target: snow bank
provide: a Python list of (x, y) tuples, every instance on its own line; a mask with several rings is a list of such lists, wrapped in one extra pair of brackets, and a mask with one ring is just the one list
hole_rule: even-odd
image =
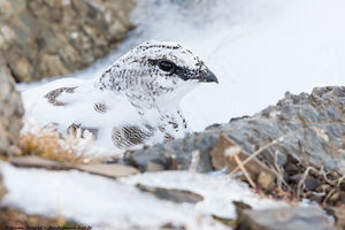
[[(262, 199), (257, 195), (251, 192), (247, 185), (235, 180), (227, 179), (225, 175), (219, 174), (200, 174), (178, 171), (171, 171), (155, 173), (149, 173), (121, 179), (117, 181), (76, 171), (49, 171), (41, 169), (30, 169), (16, 168), (6, 163), (1, 163), (0, 166), (8, 192), (3, 201), (5, 205), (9, 205), (17, 207), (29, 214), (37, 214), (47, 216), (58, 216), (72, 219), (99, 229), (111, 228), (122, 229), (135, 225), (152, 229), (169, 222), (186, 225), (188, 229), (214, 229), (225, 229), (224, 226), (211, 219), (208, 215), (213, 214), (223, 217), (230, 218), (236, 217), (232, 201), (242, 201), (251, 205), (256, 209), (263, 209), (271, 207), (279, 207), (287, 205), (283, 202), (279, 202), (267, 199)], [(192, 191), (203, 196), (204, 200), (196, 204), (178, 204), (168, 201), (159, 200), (151, 195), (141, 192), (133, 186), (138, 183), (145, 185), (180, 189)]]

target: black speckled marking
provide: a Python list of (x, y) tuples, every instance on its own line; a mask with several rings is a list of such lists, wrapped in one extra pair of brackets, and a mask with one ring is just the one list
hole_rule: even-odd
[(64, 106), (67, 104), (63, 102), (57, 100), (57, 97), (61, 95), (64, 92), (72, 94), (74, 93), (76, 88), (79, 88), (77, 87), (62, 87), (53, 90), (46, 94), (44, 97), (48, 99), (48, 102), (56, 106)]
[(93, 107), (96, 112), (101, 113), (103, 114), (107, 112), (107, 106), (103, 103), (95, 103)]
[(74, 135), (72, 136), (77, 136), (78, 129), (82, 130), (81, 131), (81, 137), (84, 138), (85, 136), (85, 132), (86, 130), (90, 132), (96, 140), (98, 136), (98, 132), (99, 132), (97, 128), (84, 127), (80, 124), (78, 124), (72, 123), (67, 129), (67, 133), (70, 134)]
[(140, 129), (139, 127), (135, 126), (126, 126), (119, 129), (114, 127), (112, 135), (112, 140), (115, 146), (119, 148), (123, 148), (140, 144), (144, 143), (144, 140), (147, 139), (153, 135), (153, 127), (146, 125), (145, 128), (147, 130)]

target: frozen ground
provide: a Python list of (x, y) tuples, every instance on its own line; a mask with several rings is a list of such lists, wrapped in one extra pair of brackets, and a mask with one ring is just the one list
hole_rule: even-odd
[[(345, 28), (342, 24), (345, 20), (345, 2), (341, 0), (286, 0), (192, 0), (188, 1), (178, 0), (148, 0), (138, 2), (138, 6), (133, 15), (133, 20), (137, 27), (117, 52), (100, 61), (86, 71), (82, 71), (71, 75), (72, 77), (91, 78), (100, 74), (109, 63), (128, 50), (134, 45), (149, 39), (178, 41), (190, 48), (204, 59), (208, 65), (217, 75), (220, 81), (220, 85), (207, 85), (196, 90), (185, 98), (182, 107), (194, 130), (200, 130), (211, 123), (228, 121), (230, 117), (248, 115), (252, 114), (277, 101), (287, 91), (298, 93), (304, 91), (310, 91), (314, 86), (333, 85), (341, 85), (345, 83)], [(186, 6), (184, 2), (190, 2)]]
[[(39, 169), (24, 169), (16, 168), (5, 163), (0, 163), (5, 185), (9, 192), (3, 199), (4, 204), (20, 208), (29, 214), (37, 214), (46, 216), (70, 218), (86, 225), (90, 225), (95, 229), (126, 229), (137, 225), (145, 229), (155, 229), (162, 225), (170, 222), (177, 224), (185, 225), (189, 229), (227, 229), (212, 219), (210, 215), (216, 215), (220, 217), (235, 218), (235, 211), (231, 201), (242, 201), (253, 206), (254, 209), (261, 209), (286, 206), (286, 203), (261, 198), (251, 192), (247, 185), (237, 181), (229, 179), (223, 174), (200, 174), (188, 172), (173, 172), (147, 173), (118, 180), (118, 181), (75, 171), (50, 171)], [(140, 192), (133, 186), (139, 183), (144, 185), (187, 190), (203, 195), (204, 200), (196, 204), (178, 204), (168, 201), (159, 200), (151, 195)]]

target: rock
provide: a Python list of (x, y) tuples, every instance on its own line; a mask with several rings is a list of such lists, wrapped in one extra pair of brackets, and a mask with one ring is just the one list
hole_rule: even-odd
[(230, 229), (234, 229), (236, 221), (236, 220), (228, 218), (221, 217), (214, 215), (212, 215), (212, 218), (217, 221), (221, 223), (226, 226), (230, 227)]
[(260, 172), (257, 178), (257, 182), (261, 187), (262, 188), (267, 191), (271, 190), (274, 186), (275, 185), (274, 182), (276, 178), (276, 175), (270, 171), (264, 171)]
[(345, 229), (345, 205), (341, 205), (338, 207), (326, 207), (326, 210), (328, 214), (333, 216), (335, 219), (335, 225), (337, 228), (338, 229)]
[(20, 94), (16, 91), (15, 87), (15, 83), (7, 66), (4, 61), (1, 51), (0, 54), (0, 155), (6, 153), (8, 154), (13, 146), (18, 145), (19, 139), (20, 131), (22, 127), (22, 118), (24, 111)]
[[(211, 152), (213, 166), (217, 169), (221, 169), (227, 167), (230, 172), (234, 170), (238, 167), (243, 163), (249, 158), (250, 154), (244, 151), (241, 146), (237, 144), (225, 135), (221, 135), (215, 146)], [(245, 166), (241, 166), (243, 171), (244, 176), (241, 178), (244, 179), (249, 180), (252, 185), (256, 187), (254, 184), (255, 180), (260, 186), (266, 190), (270, 189), (274, 185), (274, 181), (276, 177), (275, 172), (257, 159), (255, 158), (248, 162)]]
[(163, 224), (159, 229), (160, 230), (186, 230), (186, 227), (182, 225), (176, 225), (172, 223), (165, 223), (167, 224)]
[(305, 185), (306, 189), (310, 191), (314, 191), (316, 189), (321, 185), (319, 180), (316, 179), (312, 177), (308, 176), (305, 181)]
[(237, 213), (242, 212), (244, 210), (252, 210), (252, 207), (249, 205), (241, 201), (233, 201), (234, 207), (235, 205), (236, 211)]
[(23, 157), (15, 157), (10, 159), (9, 162), (13, 165), (19, 167), (37, 168), (41, 168), (53, 170), (68, 170), (73, 169), (71, 165), (55, 161), (42, 158), (34, 156), (25, 156)]
[(288, 208), (283, 208), (263, 210), (258, 211), (256, 210), (244, 210), (239, 213), (237, 227), (234, 229), (241, 230), (243, 229), (248, 230), (291, 230), (302, 229), (325, 230), (331, 230), (335, 229), (331, 224), (329, 218), (319, 209), (315, 207), (290, 207)]
[(15, 166), (19, 167), (38, 168), (42, 168), (50, 170), (73, 170), (71, 169), (78, 170), (84, 172), (101, 176), (115, 179), (115, 178), (127, 176), (139, 173), (139, 171), (135, 168), (118, 164), (103, 164), (99, 163), (95, 164), (96, 163), (86, 164), (76, 164), (64, 163), (46, 159), (34, 156), (27, 156), (23, 157), (15, 157), (10, 159), (10, 163)]
[(82, 225), (74, 221), (70, 221), (62, 219), (61, 217), (57, 218), (52, 218), (35, 215), (30, 215), (23, 212), (18, 209), (10, 207), (0, 207), (0, 230), (19, 229), (57, 229), (61, 228), (86, 230), (91, 229), (91, 227)]
[(270, 106), (252, 117), (232, 122), (225, 126), (227, 135), (231, 139), (238, 143), (248, 153), (260, 152), (257, 156), (258, 159), (271, 165), (277, 164), (281, 166), (287, 163), (287, 155), (304, 165), (323, 165), (327, 168), (337, 170), (343, 168), (344, 164), (344, 160), (340, 154), (345, 141), (343, 137), (345, 133), (345, 118), (344, 114), (345, 108), (345, 87), (325, 87), (323, 88), (315, 88), (311, 95), (304, 93), (298, 95), (294, 95), (287, 93), (284, 99), (279, 101), (276, 106)]
[(299, 95), (286, 94), (284, 99), (280, 100), (277, 105), (269, 107), (251, 117), (239, 118), (228, 123), (215, 126), (207, 129), (203, 132), (190, 135), (184, 138), (136, 151), (125, 156), (125, 163), (135, 166), (141, 170), (145, 170), (150, 161), (162, 165), (164, 169), (172, 169), (171, 158), (176, 164), (178, 169), (189, 169), (192, 157), (192, 151), (200, 150), (200, 162), (198, 171), (203, 172), (222, 167), (222, 160), (216, 161), (210, 153), (217, 143), (222, 134), (241, 148), (243, 153), (256, 154), (255, 158), (272, 169), (287, 166), (291, 161), (298, 171), (302, 167), (315, 166), (323, 166), (327, 169), (342, 171), (345, 167), (345, 160), (343, 156), (343, 146), (345, 146), (345, 87), (324, 87), (314, 89), (312, 94), (303, 93)]
[(199, 202), (203, 200), (204, 198), (200, 195), (193, 192), (183, 190), (171, 189), (157, 187), (153, 187), (147, 186), (141, 184), (137, 184), (136, 187), (142, 191), (147, 192), (151, 194), (160, 199), (167, 200), (177, 203), (190, 203), (194, 204)]
[[(345, 137), (345, 87), (324, 87), (315, 88), (311, 94), (303, 93), (298, 95), (286, 94), (284, 99), (280, 100), (275, 106), (271, 106), (252, 116), (234, 119), (226, 124), (219, 124), (211, 126), (201, 133), (194, 133), (182, 139), (174, 140), (164, 144), (159, 144), (129, 153), (119, 163), (130, 165), (137, 168), (142, 172), (152, 168), (152, 163), (156, 165), (155, 170), (191, 170), (199, 172), (208, 172), (213, 170), (226, 168), (231, 176), (240, 176), (259, 192), (263, 191), (277, 198), (286, 197), (293, 199), (301, 199), (305, 198), (325, 204), (333, 205), (345, 204), (345, 194), (339, 193), (338, 182), (340, 187), (344, 187), (343, 178), (345, 174), (345, 160), (344, 155)], [(195, 151), (199, 153), (197, 168), (192, 165)]]
[(129, 15), (135, 3), (131, 0), (112, 0), (108, 1), (98, 0), (39, 0), (35, 1), (27, 0), (2, 0), (0, 3), (0, 49), (5, 55), (5, 59), (11, 72), (16, 80), (22, 82), (26, 82), (57, 75), (64, 75), (76, 70), (84, 68), (92, 63), (97, 59), (103, 57), (119, 45), (122, 40), (126, 37), (127, 31), (134, 27), (129, 20)]
[(74, 167), (75, 169), (93, 174), (111, 178), (116, 178), (128, 176), (133, 175), (139, 173), (139, 171), (133, 167), (125, 166), (118, 164), (89, 164), (85, 165), (79, 165)]
[(196, 168), (193, 165), (193, 170), (200, 172), (207, 172), (213, 170), (211, 159), (209, 154), (220, 135), (219, 132), (207, 132), (200, 134), (197, 133), (186, 137), (182, 139), (175, 140), (164, 144), (158, 144), (152, 147), (146, 148), (126, 154), (120, 163), (133, 166), (142, 171), (146, 171), (151, 168), (153, 162), (155, 166), (155, 170), (159, 169), (166, 170), (187, 170), (192, 166), (192, 162), (194, 150), (198, 150), (199, 158)]

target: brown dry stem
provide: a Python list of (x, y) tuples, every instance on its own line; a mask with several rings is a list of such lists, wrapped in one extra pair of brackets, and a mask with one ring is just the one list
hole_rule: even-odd
[(250, 185), (254, 188), (256, 188), (256, 185), (250, 176), (250, 175), (245, 168), (243, 164), (239, 158), (237, 154), (233, 156), (239, 167), (244, 174), (246, 178)]
[(85, 163), (90, 159), (87, 159), (84, 152), (85, 150), (80, 151), (78, 148), (78, 137), (73, 136), (69, 135), (62, 135), (52, 127), (45, 127), (41, 129), (35, 133), (29, 132), (21, 136), (20, 141), (20, 147), (24, 155), (32, 155), (41, 157), (47, 159), (61, 162), (78, 163)]

